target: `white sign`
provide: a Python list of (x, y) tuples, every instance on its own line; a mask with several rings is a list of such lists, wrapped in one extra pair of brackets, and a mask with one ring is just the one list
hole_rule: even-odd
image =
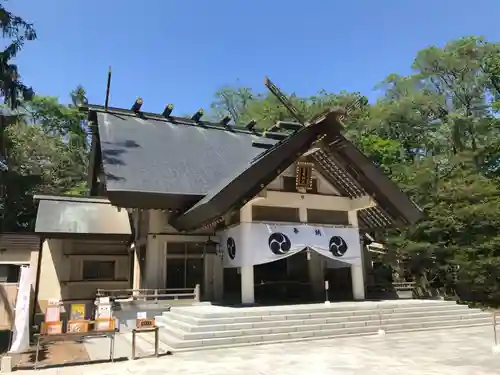
[(99, 297), (98, 302), (100, 304), (110, 304), (110, 297), (108, 296), (106, 297)]
[(97, 317), (100, 318), (111, 318), (111, 305), (109, 304), (99, 304), (97, 308)]
[(20, 279), (15, 309), (15, 317), (13, 331), (13, 341), (9, 353), (21, 353), (26, 352), (29, 348), (29, 310), (31, 286), (30, 268), (27, 266), (21, 266)]
[(137, 319), (146, 319), (147, 317), (147, 312), (137, 312)]
[(329, 290), (329, 281), (327, 280), (324, 282), (325, 286), (325, 290)]

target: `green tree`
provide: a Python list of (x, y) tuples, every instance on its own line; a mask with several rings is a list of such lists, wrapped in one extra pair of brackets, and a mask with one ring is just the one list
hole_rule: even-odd
[(20, 17), (13, 14), (6, 9), (3, 4), (0, 4), (0, 28), (2, 32), (3, 38), (8, 40), (7, 45), (4, 50), (0, 54), (0, 94), (3, 96), (5, 103), (9, 103), (11, 108), (17, 107), (21, 100), (29, 100), (33, 94), (33, 90), (29, 87), (25, 86), (20, 79), (20, 75), (17, 66), (11, 62), (22, 48), (26, 41), (30, 41), (35, 40), (37, 36), (33, 24), (27, 22)]
[[(25, 111), (23, 115), (11, 116), (11, 121), (6, 129), (9, 171), (2, 173), (2, 181), (4, 188), (3, 198), (0, 202), (0, 213), (2, 213), (2, 229), (6, 231), (27, 230), (32, 229), (36, 215), (33, 197), (34, 193), (84, 195), (87, 191), (86, 177), (88, 165), (88, 155), (89, 149), (87, 128), (84, 116), (75, 105), (61, 105), (56, 98), (35, 96), (32, 100), (23, 104)], [(85, 101), (85, 91), (80, 87), (72, 92), (71, 96), (77, 101)]]

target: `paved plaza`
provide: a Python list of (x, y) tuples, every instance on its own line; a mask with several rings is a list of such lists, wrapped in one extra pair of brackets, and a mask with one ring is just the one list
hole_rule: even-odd
[(121, 362), (46, 369), (22, 371), (22, 375), (116, 375), (131, 373), (138, 375), (174, 374), (179, 375), (269, 375), (349, 374), (420, 375), (426, 374), (445, 375), (487, 375), (500, 373), (500, 354), (492, 354), (493, 336), (491, 327), (446, 330), (390, 334), (383, 336), (357, 337), (246, 347), (180, 353), (164, 357)]

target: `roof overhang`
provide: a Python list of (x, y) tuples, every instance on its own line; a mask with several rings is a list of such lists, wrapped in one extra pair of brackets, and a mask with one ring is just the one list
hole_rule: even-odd
[(29, 232), (4, 232), (0, 234), (0, 251), (5, 250), (25, 251), (28, 250), (38, 250), (40, 246), (40, 236), (37, 234)]
[(103, 238), (107, 237), (119, 240), (119, 239), (128, 240), (132, 235), (129, 216), (127, 211), (113, 206), (107, 199), (63, 196), (42, 196), (38, 195), (33, 198), (39, 201), (36, 223), (35, 228), (35, 232), (44, 237), (59, 238), (85, 238), (89, 236)]
[[(422, 210), (386, 175), (366, 156), (353, 144), (344, 137), (340, 132), (329, 130), (329, 139), (333, 141), (329, 145), (313, 155), (315, 159), (323, 170), (327, 169), (326, 174), (331, 173), (330, 179), (337, 182), (336, 186), (344, 194), (352, 198), (356, 198), (367, 195), (371, 196), (377, 205), (364, 210), (359, 210), (361, 218), (367, 221), (371, 221), (370, 227), (404, 226), (413, 224), (422, 218), (423, 214)], [(340, 175), (350, 176), (346, 179), (342, 179)]]
[(203, 198), (203, 196), (197, 195), (175, 194), (157, 193), (134, 191), (115, 191), (107, 191), (107, 197), (113, 206), (136, 209), (161, 209), (175, 211), (184, 211), (188, 208), (191, 207)]

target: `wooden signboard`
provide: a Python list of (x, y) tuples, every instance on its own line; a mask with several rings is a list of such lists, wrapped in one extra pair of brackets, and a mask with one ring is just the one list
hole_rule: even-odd
[(85, 319), (85, 312), (86, 308), (85, 304), (72, 304), (71, 307), (70, 320), (74, 321), (83, 320)]
[(97, 307), (96, 317), (99, 318), (103, 318), (110, 319), (112, 315), (111, 304), (99, 304)]
[(154, 318), (139, 318), (137, 319), (136, 320), (136, 328), (138, 329), (153, 328), (156, 326)]
[(60, 322), (60, 308), (61, 304), (59, 300), (48, 300), (48, 305), (45, 312), (44, 320), (46, 323), (53, 322)]
[(49, 305), (46, 310), (45, 317), (45, 322), (49, 323), (50, 322), (56, 322), (60, 321), (60, 306), (51, 306)]
[(67, 329), (67, 333), (84, 333), (88, 332), (89, 321), (85, 320), (72, 320), (68, 321)]

